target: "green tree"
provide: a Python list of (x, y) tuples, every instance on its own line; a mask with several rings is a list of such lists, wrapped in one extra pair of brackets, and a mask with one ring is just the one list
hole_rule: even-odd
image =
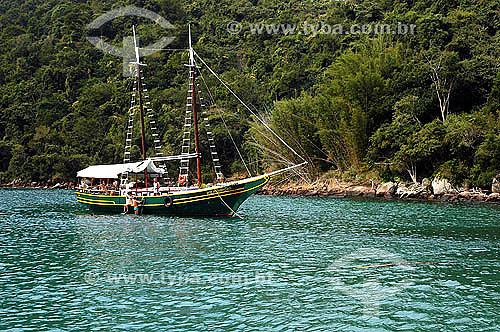
[[(366, 40), (353, 51), (348, 51), (339, 57), (337, 61), (328, 69), (324, 82), (316, 87), (317, 93), (324, 98), (329, 100), (327, 109), (322, 109), (318, 115), (321, 138), (329, 155), (332, 160), (344, 160), (343, 165), (356, 166), (364, 159), (368, 144), (368, 139), (376, 130), (378, 125), (386, 121), (391, 116), (390, 112), (393, 97), (392, 82), (396, 72), (404, 64), (404, 50), (401, 45), (392, 43), (380, 38)], [(332, 142), (338, 141), (345, 149), (339, 150), (328, 145)]]

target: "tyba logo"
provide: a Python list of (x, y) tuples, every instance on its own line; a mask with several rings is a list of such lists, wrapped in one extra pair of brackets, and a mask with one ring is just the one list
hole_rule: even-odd
[[(127, 6), (110, 11), (100, 16), (87, 26), (88, 31), (98, 29), (108, 22), (116, 18), (126, 16), (134, 16), (147, 18), (158, 24), (165, 29), (174, 29), (174, 26), (164, 18), (158, 14), (152, 11), (146, 9), (133, 6)], [(121, 57), (123, 58), (123, 76), (128, 77), (133, 76), (130, 70), (130, 63), (135, 60), (135, 53), (133, 37), (129, 36), (123, 38), (122, 48), (117, 47), (106, 42), (99, 37), (94, 37), (88, 36), (87, 40), (99, 49), (106, 53)], [(169, 44), (176, 38), (174, 37), (163, 37), (160, 40), (153, 44), (140, 49), (140, 56), (147, 56), (155, 53)]]

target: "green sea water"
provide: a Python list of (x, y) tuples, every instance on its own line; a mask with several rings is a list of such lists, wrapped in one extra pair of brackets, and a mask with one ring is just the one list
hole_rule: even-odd
[(291, 198), (252, 196), (239, 211), (244, 219), (186, 218), (150, 216), (94, 216), (76, 203), (71, 191), (23, 190), (0, 190), (0, 331), (500, 331), (500, 208), (486, 205), (457, 205), (339, 199)]

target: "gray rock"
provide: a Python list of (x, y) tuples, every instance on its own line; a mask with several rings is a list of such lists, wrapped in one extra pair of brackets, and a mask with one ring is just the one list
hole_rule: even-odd
[(490, 194), (486, 200), (487, 201), (495, 201), (499, 200), (500, 196), (500, 193), (494, 193)]
[(500, 174), (499, 174), (493, 178), (492, 185), (492, 190), (491, 188), (492, 193), (500, 193)]
[(456, 191), (453, 186), (447, 179), (443, 179), (436, 177), (432, 182), (432, 187), (434, 195), (439, 195), (455, 193)]
[(408, 188), (403, 184), (403, 185), (400, 184), (397, 189), (396, 191), (396, 195), (400, 196), (401, 197), (407, 193), (408, 192)]
[(396, 193), (398, 186), (398, 184), (393, 182), (389, 182), (387, 183), (382, 184), (377, 188), (376, 193), (377, 196), (382, 196), (386, 197), (394, 195)]
[(372, 192), (371, 188), (366, 186), (354, 186), (346, 189), (346, 195), (349, 196), (364, 196)]

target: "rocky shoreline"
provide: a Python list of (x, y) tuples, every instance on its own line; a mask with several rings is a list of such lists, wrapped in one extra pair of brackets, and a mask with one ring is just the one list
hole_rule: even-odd
[(500, 204), (500, 193), (476, 189), (472, 190), (464, 189), (455, 189), (446, 180), (436, 179), (431, 183), (425, 180), (420, 184), (397, 183), (393, 182), (383, 183), (359, 184), (344, 182), (332, 179), (328, 179), (314, 182), (310, 184), (302, 183), (293, 183), (278, 185), (269, 184), (258, 192), (258, 194), (265, 195), (281, 196), (302, 197), (342, 198), (351, 197), (360, 197), (405, 200), (473, 203), (488, 202)]
[(55, 182), (57, 183), (49, 182), (39, 182), (23, 183), (20, 179), (7, 183), (0, 183), (0, 188), (16, 188), (23, 189), (21, 188), (38, 189), (69, 189), (73, 190), (76, 188), (76, 184), (72, 182)]
[[(473, 190), (463, 189), (455, 189), (448, 181), (441, 179), (436, 179), (431, 183), (425, 179), (422, 183), (417, 185), (413, 184), (390, 182), (384, 183), (358, 184), (349, 182), (345, 182), (334, 179), (329, 179), (325, 180), (321, 180), (311, 183), (290, 183), (277, 185), (270, 183), (263, 188), (256, 194), (263, 195), (301, 197), (312, 197), (335, 198), (358, 197), (404, 200), (455, 202), (471, 203), (478, 202), (488, 202), (500, 204), (500, 193), (477, 189)], [(76, 184), (72, 182), (60, 182), (56, 183), (46, 182), (40, 183), (36, 182), (26, 183), (22, 183), (19, 179), (8, 183), (0, 184), (1, 188), (58, 189), (65, 189), (72, 190), (76, 189)], [(492, 189), (496, 189), (494, 185)]]

